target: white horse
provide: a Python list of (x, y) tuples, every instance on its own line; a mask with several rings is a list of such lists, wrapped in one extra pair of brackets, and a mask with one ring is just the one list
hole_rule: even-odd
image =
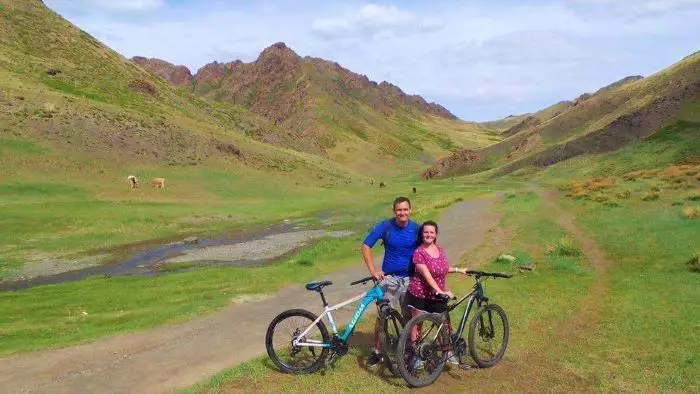
[(137, 177), (133, 175), (129, 175), (127, 178), (127, 181), (130, 185), (132, 190), (138, 187), (139, 183), (138, 179)]

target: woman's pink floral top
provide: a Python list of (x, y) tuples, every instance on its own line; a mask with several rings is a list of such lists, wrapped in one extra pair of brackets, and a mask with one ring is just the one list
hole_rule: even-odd
[[(442, 290), (446, 290), (446, 277), (449, 270), (449, 265), (444, 251), (440, 245), (436, 245), (439, 251), (439, 256), (436, 258), (431, 256), (423, 246), (419, 246), (415, 251), (413, 255), (413, 264), (417, 265), (422, 264), (426, 265), (430, 273), (437, 284)], [(437, 300), (438, 298), (434, 293), (434, 291), (420, 273), (416, 270), (415, 274), (411, 278), (409, 283), (408, 290), (413, 296), (426, 299)]]

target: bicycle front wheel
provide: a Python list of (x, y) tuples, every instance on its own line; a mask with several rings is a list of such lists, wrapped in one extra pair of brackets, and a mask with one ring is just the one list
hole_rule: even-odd
[[(319, 345), (331, 343), (327, 329), (321, 320), (313, 324), (317, 317), (311, 312), (301, 309), (293, 309), (281, 313), (273, 319), (267, 330), (265, 341), (267, 352), (272, 361), (279, 367), (282, 372), (296, 374), (312, 373), (320, 369), (328, 355), (329, 349)], [(308, 344), (313, 344), (319, 346), (303, 345), (295, 346), (292, 342), (296, 339)], [(305, 335), (301, 336), (310, 326), (311, 328)]]
[(509, 325), (507, 317), (503, 309), (499, 306), (495, 304), (488, 304), (478, 309), (469, 327), (468, 342), (470, 355), (478, 366), (482, 368), (487, 368), (492, 366), (499, 362), (505, 353), (509, 338)]
[(379, 317), (381, 325), (380, 339), (383, 358), (385, 365), (394, 375), (398, 376), (399, 373), (397, 368), (396, 353), (399, 340), (403, 325), (403, 317), (397, 310), (392, 309), (387, 319)]
[(396, 355), (397, 369), (409, 386), (414, 387), (423, 387), (431, 384), (442, 374), (451, 346), (448, 323), (441, 315), (425, 313), (414, 317), (405, 325), (398, 342)]

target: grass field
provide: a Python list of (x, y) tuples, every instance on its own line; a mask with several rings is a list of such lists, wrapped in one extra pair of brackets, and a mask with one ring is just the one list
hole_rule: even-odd
[[(122, 209), (115, 211), (114, 202), (91, 201), (84, 191), (70, 191), (78, 201), (61, 203), (42, 200), (41, 192), (35, 193), (36, 203), (8, 203), (8, 211), (17, 213), (3, 218), (8, 224), (18, 227), (12, 238), (4, 235), (5, 245), (27, 239), (18, 250), (56, 252), (78, 250), (86, 245), (98, 248), (130, 240), (142, 240), (144, 236), (171, 236), (183, 230), (192, 232), (213, 231), (223, 234), (231, 230), (232, 222), (239, 228), (245, 223), (266, 222), (285, 218), (310, 216), (306, 223), (312, 224), (320, 220), (312, 215), (314, 211), (333, 207), (334, 228), (356, 230), (356, 235), (340, 239), (326, 239), (279, 264), (257, 268), (220, 267), (173, 273), (157, 277), (95, 277), (84, 281), (39, 287), (21, 291), (0, 293), (0, 304), (5, 312), (0, 319), (0, 332), (4, 338), (0, 345), (0, 355), (89, 341), (108, 335), (182, 320), (213, 311), (229, 304), (232, 297), (274, 291), (287, 284), (301, 282), (361, 261), (357, 248), (368, 227), (379, 219), (391, 215), (390, 204), (399, 187), (407, 190), (410, 183), (404, 180), (381, 191), (368, 190), (365, 194), (356, 194), (350, 189), (315, 194), (290, 196), (288, 200), (275, 199), (274, 189), (241, 207), (241, 200), (255, 196), (236, 196), (230, 201), (209, 197), (206, 204), (184, 199), (172, 201), (162, 194), (158, 200), (147, 203), (132, 201), (121, 202)], [(421, 220), (436, 215), (459, 198), (489, 192), (489, 188), (469, 188), (444, 182), (411, 196), (415, 207), (414, 218)], [(214, 216), (214, 222), (186, 225), (185, 218), (205, 218)], [(4, 260), (5, 270), (10, 271), (12, 263), (22, 265), (21, 261)], [(138, 191), (144, 193), (172, 192), (167, 188), (163, 191)], [(12, 208), (31, 206), (32, 210), (17, 210)], [(161, 227), (157, 224), (162, 221), (171, 224)], [(129, 210), (128, 215), (121, 214), (123, 208)], [(265, 191), (264, 187), (257, 187), (258, 192)]]
[[(567, 391), (575, 387), (577, 391), (674, 392), (697, 392), (700, 379), (700, 312), (695, 304), (700, 295), (697, 279), (697, 239), (700, 229), (696, 206), (700, 200), (698, 170), (699, 148), (696, 124), (680, 123), (653, 137), (612, 154), (582, 157), (552, 166), (544, 171), (522, 170), (497, 182), (507, 193), (497, 210), (502, 213), (501, 230), (492, 233), (483, 245), (463, 257), (463, 264), (485, 266), (486, 270), (516, 272), (517, 267), (495, 260), (502, 252), (516, 256), (521, 264), (536, 265), (535, 271), (524, 271), (511, 280), (487, 282), (487, 294), (507, 311), (511, 325), (511, 342), (502, 363), (490, 370), (448, 371), (429, 389), (443, 391)], [(235, 367), (193, 387), (186, 392), (331, 392), (344, 391), (361, 392), (394, 391), (406, 389), (402, 380), (362, 367), (371, 345), (371, 323), (364, 322), (351, 353), (325, 373), (308, 376), (280, 375), (265, 356)], [(562, 188), (555, 202), (587, 240), (584, 248), (579, 237), (562, 226), (562, 214), (540, 198), (537, 183), (547, 188)], [(450, 279), (450, 287), (458, 291), (467, 290), (471, 281)], [(602, 257), (589, 248), (600, 248)]]

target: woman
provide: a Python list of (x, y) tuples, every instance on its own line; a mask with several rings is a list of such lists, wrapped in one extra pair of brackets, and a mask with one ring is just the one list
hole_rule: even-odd
[[(434, 221), (427, 221), (422, 224), (419, 234), (421, 245), (415, 250), (413, 257), (416, 273), (411, 277), (406, 295), (406, 303), (411, 312), (413, 317), (425, 312), (434, 313), (441, 313), (447, 311), (447, 300), (439, 297), (438, 295), (445, 295), (449, 298), (453, 298), (453, 294), (446, 288), (446, 277), (448, 273), (466, 273), (466, 269), (449, 266), (444, 250), (437, 242), (438, 226)], [(418, 335), (418, 327), (414, 326), (411, 337), (414, 342)], [(449, 362), (457, 363), (456, 357), (450, 355)]]

